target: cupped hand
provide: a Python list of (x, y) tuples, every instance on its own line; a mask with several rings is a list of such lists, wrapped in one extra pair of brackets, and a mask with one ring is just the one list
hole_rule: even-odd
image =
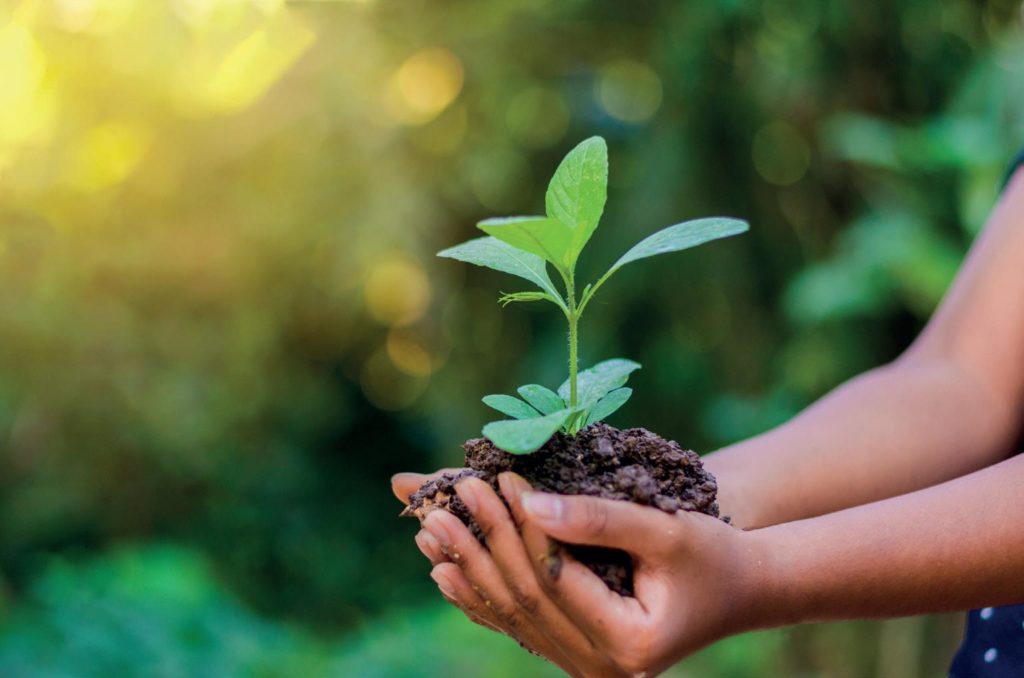
[[(443, 510), (434, 510), (422, 521), (423, 527), (415, 538), (416, 545), (433, 566), (431, 574), (443, 597), (461, 610), (473, 622), (511, 637), (529, 651), (547, 659), (572, 676), (600, 675), (593, 671), (580, 669), (558, 645), (556, 640), (544, 636), (543, 631), (525, 614), (517, 609), (517, 594), (508, 589), (501, 572), (490, 555), (459, 519)], [(444, 473), (457, 473), (460, 469), (443, 469), (432, 474), (400, 473), (392, 477), (392, 490), (398, 499), (408, 505), (410, 495), (429, 480)], [(509, 530), (487, 535), (488, 547), (517, 551), (519, 569), (530, 572), (526, 554), (515, 528), (508, 522)], [(575, 639), (578, 651), (584, 650), (585, 638), (579, 633)], [(491, 490), (491, 495), (503, 512), (505, 507)]]
[[(768, 614), (770, 553), (753, 534), (744, 532), (703, 514), (680, 512), (673, 515), (631, 503), (580, 496), (560, 496), (534, 492), (522, 478), (508, 472), (499, 478), (500, 490), (511, 508), (511, 514), (486, 482), (466, 477), (455, 489), (484, 532), (487, 549), (483, 548), (459, 520), (443, 511), (431, 512), (422, 526), (448, 560), (435, 565), (433, 575), (446, 597), (472, 617), (486, 609), (487, 623), (531, 646), (525, 638), (542, 640), (532, 647), (573, 675), (651, 676), (696, 650), (726, 635), (764, 625)], [(558, 546), (559, 542), (625, 549), (633, 558), (635, 597), (622, 597), (612, 592), (598, 577)]]

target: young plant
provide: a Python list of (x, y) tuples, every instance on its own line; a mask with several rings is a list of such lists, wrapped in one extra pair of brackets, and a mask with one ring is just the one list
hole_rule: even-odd
[[(626, 359), (609, 359), (579, 373), (578, 368), (579, 321), (598, 289), (624, 265), (647, 257), (687, 249), (714, 240), (748, 231), (747, 222), (729, 218), (706, 218), (676, 224), (650, 235), (622, 255), (596, 282), (579, 287), (576, 278), (576, 261), (600, 222), (607, 196), (608, 160), (605, 139), (594, 136), (582, 142), (563, 159), (548, 186), (545, 203), (546, 216), (492, 218), (477, 224), (488, 235), (442, 251), (438, 255), (512, 274), (535, 284), (541, 291), (525, 291), (501, 295), (500, 303), (546, 301), (562, 310), (568, 325), (568, 377), (556, 392), (535, 383), (518, 388), (521, 399), (506, 395), (487, 395), (482, 402), (513, 419), (488, 423), (482, 433), (497, 447), (513, 454), (527, 454), (541, 448), (559, 429), (570, 436), (612, 414), (628, 400), (633, 391), (625, 386), (628, 376), (641, 365)], [(564, 288), (559, 291), (548, 274), (549, 263), (559, 275)]]

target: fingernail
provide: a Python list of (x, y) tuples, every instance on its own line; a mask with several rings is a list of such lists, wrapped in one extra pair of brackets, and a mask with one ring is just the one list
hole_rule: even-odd
[(564, 511), (564, 502), (558, 497), (547, 493), (525, 492), (522, 495), (522, 504), (525, 511), (534, 517), (542, 520), (553, 521), (557, 521), (561, 519)]
[(506, 472), (499, 475), (499, 487), (503, 496), (509, 502), (513, 502), (517, 496), (516, 488), (511, 476), (508, 472)]
[(440, 554), (440, 545), (434, 536), (425, 530), (421, 530), (415, 537), (415, 542), (423, 554), (428, 558), (433, 558)]
[(478, 490), (473, 482), (464, 480), (456, 485), (455, 489), (457, 494), (471, 513), (475, 514), (479, 505)]
[(450, 545), (454, 542), (454, 535), (445, 517), (447, 514), (442, 511), (434, 510), (423, 520), (422, 527), (436, 539), (442, 547)]
[(442, 594), (450, 598), (454, 599), (454, 595), (450, 583), (445, 576), (434, 570), (430, 574), (431, 578), (435, 581)]

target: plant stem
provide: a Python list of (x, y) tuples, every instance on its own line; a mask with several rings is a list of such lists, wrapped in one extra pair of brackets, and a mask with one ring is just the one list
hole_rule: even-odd
[(577, 405), (578, 397), (577, 391), (578, 383), (578, 326), (579, 314), (576, 307), (574, 280), (570, 277), (567, 285), (569, 308), (567, 316), (569, 327), (569, 366), (570, 400), (569, 406), (574, 409)]

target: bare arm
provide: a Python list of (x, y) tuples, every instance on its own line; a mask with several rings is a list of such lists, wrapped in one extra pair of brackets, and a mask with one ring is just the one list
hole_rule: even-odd
[(768, 545), (775, 557), (770, 586), (784, 603), (770, 618), (769, 625), (821, 620), (899, 616), (1024, 602), (1019, 574), (1024, 570), (1024, 502), (1019, 501), (1024, 481), (1024, 457), (1019, 456), (966, 476), (914, 493), (812, 519), (757, 530), (748, 534)]
[(741, 527), (759, 527), (822, 514), (920, 489), (969, 473), (1004, 459), (1016, 444), (1024, 409), (1024, 170), (1011, 182), (946, 298), (920, 337), (899, 360), (848, 382), (781, 427), (707, 456), (706, 465), (719, 478), (721, 506)]

